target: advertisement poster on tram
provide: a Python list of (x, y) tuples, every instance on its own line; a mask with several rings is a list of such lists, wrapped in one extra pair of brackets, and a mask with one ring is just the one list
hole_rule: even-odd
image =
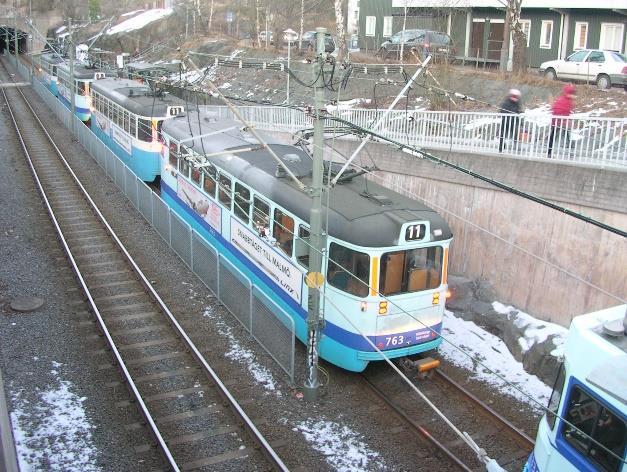
[(128, 154), (132, 154), (131, 137), (126, 134), (123, 130), (116, 125), (111, 122), (111, 129), (112, 131), (111, 135), (114, 141), (124, 149)]
[(92, 112), (95, 117), (95, 123), (98, 128), (106, 135), (109, 136), (110, 134), (109, 120), (105, 116), (98, 112)]
[(221, 233), (221, 210), (219, 206), (204, 195), (195, 187), (184, 179), (178, 178), (177, 193), (178, 197), (197, 213), (200, 217), (219, 233)]
[(271, 246), (252, 231), (245, 226), (238, 222), (235, 218), (231, 218), (231, 243), (237, 247), (252, 262), (260, 268), (296, 301), (300, 304), (302, 295), (302, 284), (303, 278), (301, 270), (293, 264), (286, 258), (282, 256)]

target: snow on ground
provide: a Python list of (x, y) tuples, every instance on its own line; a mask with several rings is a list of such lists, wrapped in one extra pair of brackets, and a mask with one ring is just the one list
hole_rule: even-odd
[(312, 444), (313, 448), (324, 454), (328, 463), (337, 471), (342, 472), (369, 470), (374, 470), (376, 465), (377, 470), (385, 470), (384, 466), (380, 463), (379, 454), (370, 450), (362, 440), (360, 435), (345, 425), (323, 419), (314, 420), (309, 418), (308, 420), (297, 424), (293, 431), (300, 431), (308, 442)]
[[(444, 341), (439, 349), (440, 354), (455, 365), (471, 371), (471, 377), (486, 383), (507, 394), (538, 409), (536, 401), (545, 406), (551, 393), (551, 388), (545, 384), (537, 377), (526, 372), (521, 363), (515, 359), (501, 339), (479, 327), (475, 323), (455, 317), (453, 313), (447, 310), (444, 315), (442, 333), (449, 342)], [(525, 395), (507, 385), (496, 376), (494, 372), (519, 388)], [(450, 344), (459, 347), (472, 356), (473, 360)], [(488, 369), (476, 363), (473, 358), (486, 365)]]
[(223, 322), (215, 313), (213, 307), (206, 307), (203, 313), (204, 316), (210, 319), (217, 328), (221, 336), (228, 340), (230, 349), (225, 354), (226, 357), (245, 365), (256, 381), (260, 384), (267, 390), (275, 392), (277, 396), (281, 396), (281, 392), (277, 390), (274, 378), (271, 373), (263, 366), (256, 362), (254, 353), (239, 344), (233, 334), (232, 329)]
[(108, 29), (106, 33), (107, 35), (111, 35), (140, 29), (153, 22), (171, 15), (174, 11), (171, 7), (166, 9), (151, 9), (143, 12)]
[(122, 14), (119, 16), (124, 17), (131, 16), (144, 11), (146, 10), (142, 9), (138, 9), (140, 10), (136, 10)]
[(335, 111), (340, 111), (347, 110), (367, 104), (370, 104), (372, 100), (363, 98), (356, 98), (351, 100), (343, 101), (338, 101), (337, 103), (328, 105), (326, 107), (327, 112), (331, 113)]
[(524, 329), (524, 334), (518, 341), (523, 354), (536, 344), (545, 342), (550, 336), (554, 336), (552, 341), (556, 348), (550, 354), (559, 358), (563, 353), (563, 347), (568, 333), (568, 329), (556, 324), (539, 320), (523, 312), (517, 310), (511, 306), (506, 306), (498, 302), (494, 302), (493, 307), (496, 312), (507, 317), (509, 321), (514, 317), (513, 322), (519, 328)]
[(62, 365), (53, 361), (55, 369), (51, 371), (57, 384), (48, 391), (37, 392), (38, 401), (33, 406), (25, 397), (23, 389), (12, 395), (14, 407), (11, 416), (20, 470), (26, 472), (42, 470), (89, 472), (102, 470), (96, 465), (97, 451), (92, 441), (91, 431), (94, 427), (89, 422), (82, 404), (86, 398), (80, 398), (72, 391), (73, 386), (69, 381), (61, 380), (57, 370)]

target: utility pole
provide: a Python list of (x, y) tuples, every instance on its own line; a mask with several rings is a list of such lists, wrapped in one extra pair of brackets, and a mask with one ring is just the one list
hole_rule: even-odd
[(17, 68), (19, 57), (18, 33), (18, 27), (17, 18), (18, 12), (17, 7), (17, 3), (16, 1), (15, 15), (14, 19), (15, 23), (14, 30), (14, 48), (16, 68)]
[(71, 107), (72, 119), (72, 131), (74, 128), (75, 105), (74, 82), (74, 58), (75, 52), (73, 39), (72, 28), (72, 22), (71, 17), (68, 21), (69, 25), (69, 46), (70, 86)]
[(33, 60), (33, 46), (32, 17), (32, 0), (29, 0), (29, 25), (32, 25), (28, 34), (29, 40), (29, 46), (30, 62), (29, 60), (30, 68), (30, 81), (32, 85), (34, 75)]
[(289, 71), (290, 67), (291, 47), (291, 36), (289, 36), (292, 33), (288, 33), (288, 48), (287, 65), (288, 70), (287, 77), (287, 83), (286, 102), (288, 106), (290, 102), (290, 75)]
[(310, 212), (310, 225), (309, 272), (307, 276), (307, 284), (309, 288), (308, 303), (308, 319), (307, 365), (308, 375), (304, 385), (304, 399), (309, 402), (317, 401), (319, 384), (318, 377), (318, 349), (320, 338), (321, 317), (320, 312), (320, 289), (324, 280), (322, 273), (322, 253), (325, 246), (322, 231), (322, 197), (324, 168), (323, 163), (323, 142), (324, 126), (320, 115), (324, 104), (324, 90), (321, 83), (321, 70), (324, 65), (325, 39), (326, 28), (316, 28), (317, 52), (317, 58), (313, 70), (315, 96), (312, 182), (309, 191), (312, 198), (312, 204)]

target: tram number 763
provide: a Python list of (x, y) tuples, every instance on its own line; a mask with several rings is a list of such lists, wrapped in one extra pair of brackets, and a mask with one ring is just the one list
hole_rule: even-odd
[(402, 345), (404, 343), (405, 339), (403, 335), (397, 335), (399, 336), (394, 336), (386, 337), (386, 347)]

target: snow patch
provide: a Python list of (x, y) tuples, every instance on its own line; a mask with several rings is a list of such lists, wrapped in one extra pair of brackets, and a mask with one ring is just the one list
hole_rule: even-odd
[[(20, 470), (24, 472), (39, 470), (57, 470), (83, 472), (92, 472), (102, 470), (96, 464), (97, 451), (93, 443), (91, 431), (94, 427), (89, 422), (83, 407), (84, 397), (79, 397), (72, 391), (73, 385), (68, 381), (62, 380), (54, 370), (57, 386), (37, 394), (38, 402), (33, 405), (23, 396), (23, 389), (12, 395), (14, 407), (11, 416)], [(62, 365), (54, 362), (53, 366), (57, 368)]]
[[(501, 339), (484, 330), (472, 322), (458, 318), (451, 312), (447, 310), (444, 315), (442, 333), (449, 342), (444, 341), (439, 349), (439, 353), (449, 361), (462, 368), (472, 371), (472, 377), (494, 387), (498, 390), (530, 405), (539, 410), (537, 402), (545, 405), (551, 393), (551, 388), (542, 382), (537, 376), (527, 373), (520, 362), (515, 359)], [(501, 380), (496, 373), (522, 391), (511, 388)], [(458, 346), (471, 356), (470, 357), (463, 353), (452, 345)], [(490, 370), (478, 364), (474, 360), (479, 361), (486, 365)], [(494, 303), (495, 311), (499, 304)], [(510, 316), (510, 312), (503, 314)]]
[(356, 98), (351, 100), (343, 101), (338, 101), (337, 103), (328, 105), (326, 107), (327, 112), (331, 113), (335, 111), (339, 111), (348, 110), (364, 104), (370, 104), (372, 100), (364, 98)]
[(153, 22), (157, 21), (170, 15), (174, 12), (172, 8), (168, 8), (166, 9), (154, 9), (148, 10), (118, 24), (107, 30), (106, 35), (112, 35), (140, 29)]
[[(314, 449), (318, 450), (326, 457), (327, 463), (331, 465), (333, 469), (342, 472), (369, 470), (373, 469), (372, 461), (380, 461), (378, 453), (371, 451), (361, 439), (361, 436), (346, 426), (322, 419), (318, 420), (309, 419), (296, 425), (295, 431), (300, 431), (308, 442), (312, 444)], [(385, 468), (379, 463), (379, 468)]]
[(225, 354), (226, 357), (245, 365), (255, 380), (267, 390), (274, 392), (277, 396), (281, 396), (281, 392), (277, 390), (276, 384), (271, 372), (257, 362), (254, 353), (239, 344), (233, 334), (232, 329), (217, 317), (212, 307), (206, 307), (203, 316), (211, 319), (214, 325), (222, 337), (226, 338), (229, 344), (229, 349)]

